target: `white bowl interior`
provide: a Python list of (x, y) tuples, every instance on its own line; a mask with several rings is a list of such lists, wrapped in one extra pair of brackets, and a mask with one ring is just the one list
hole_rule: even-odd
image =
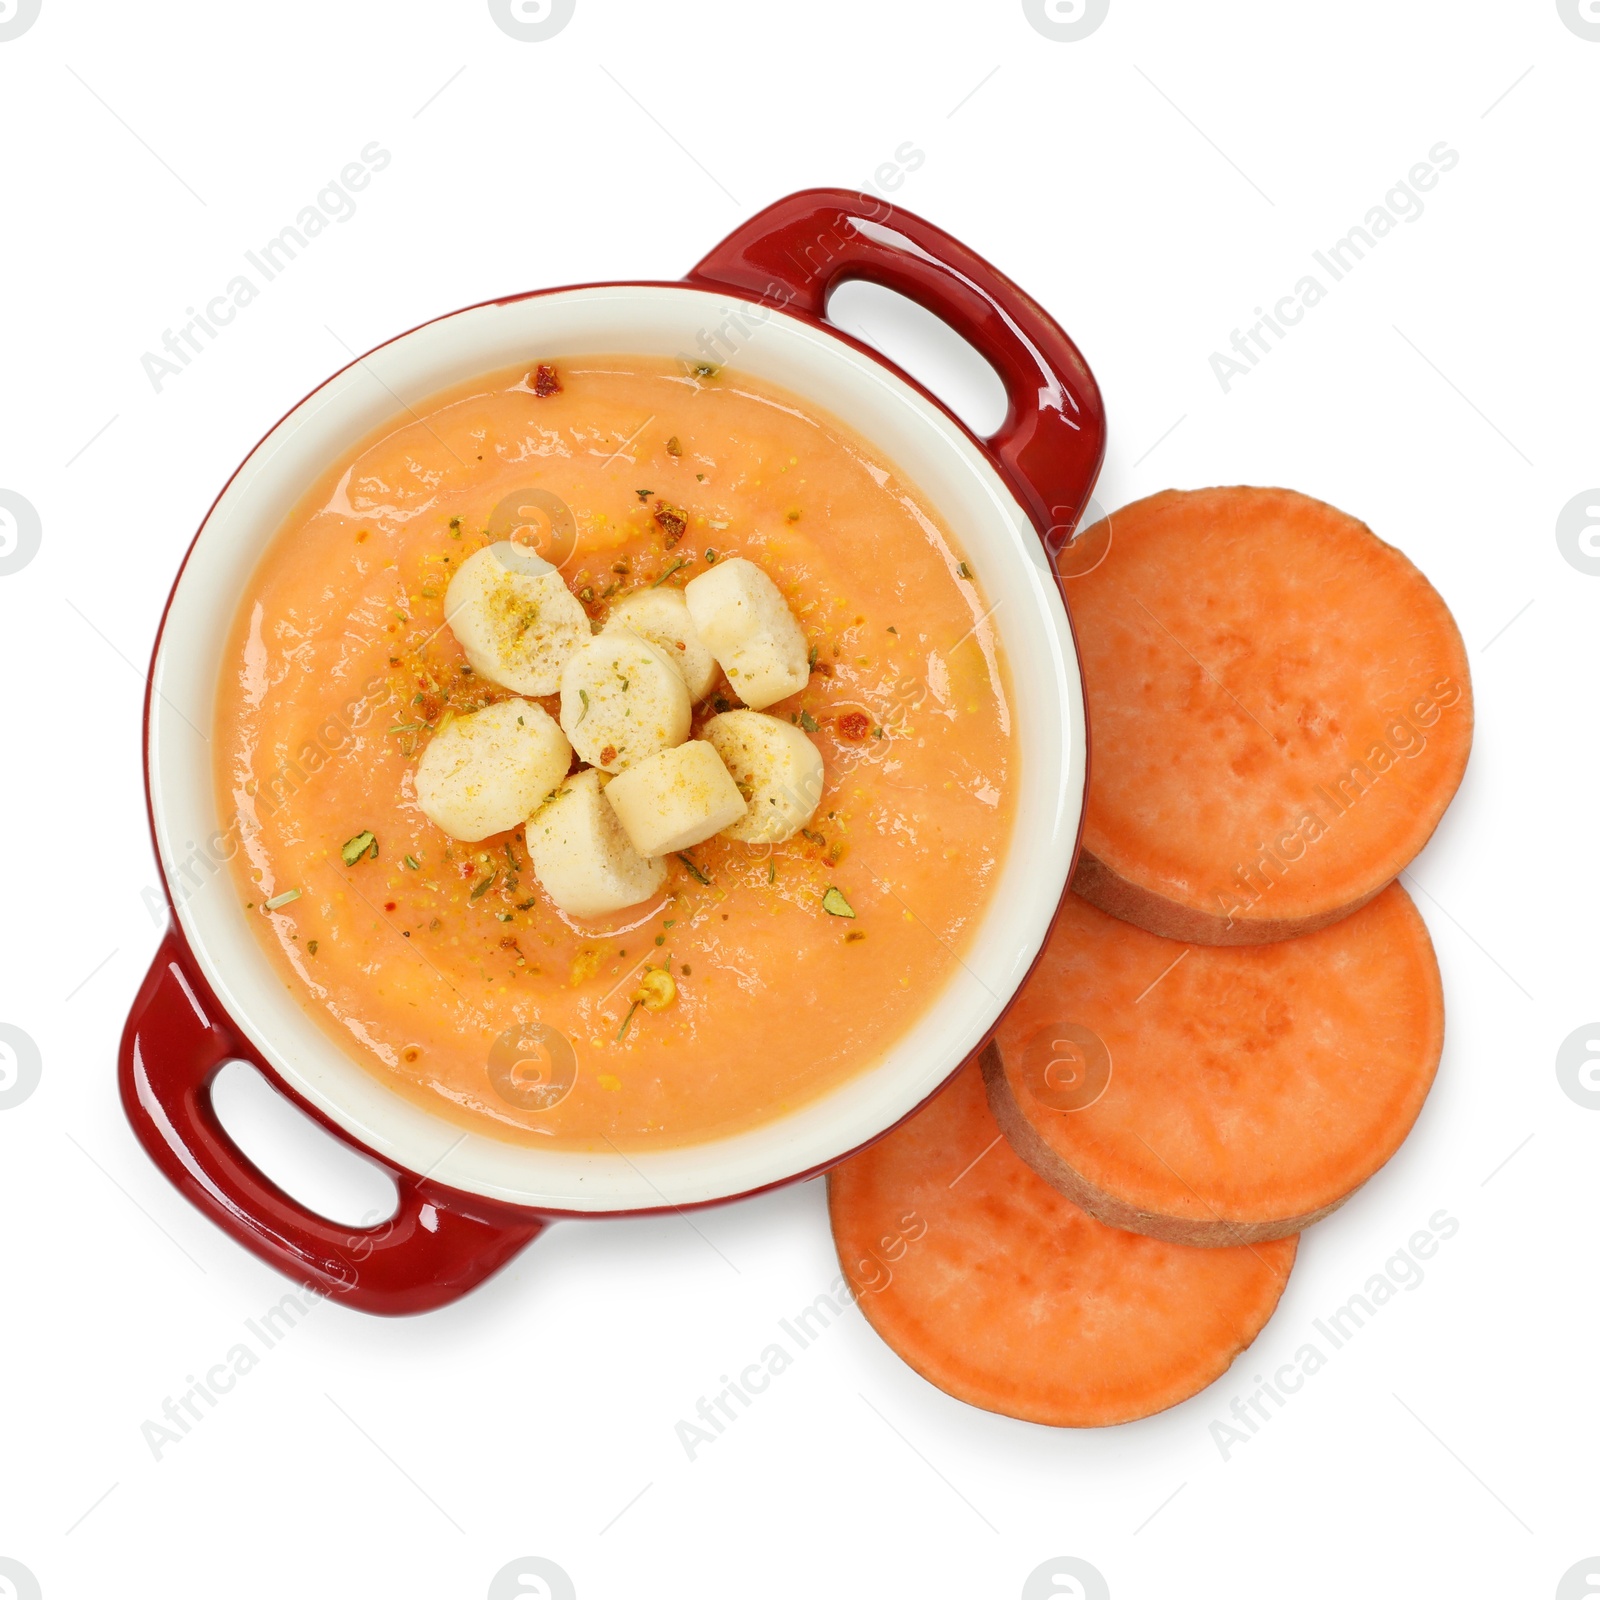
[[(462, 1129), (393, 1092), (340, 1048), (283, 986), (235, 894), (203, 891), (180, 899), (178, 918), (215, 993), (281, 1078), (357, 1141), (398, 1165), (470, 1192), (536, 1208), (597, 1212), (692, 1204), (743, 1193), (831, 1162), (898, 1120), (939, 1084), (983, 1038), (1042, 945), (1071, 862), (1085, 786), (1085, 738), (1078, 664), (1057, 586), (1033, 525), (981, 452), (941, 411), (883, 365), (810, 325), (774, 311), (729, 364), (825, 408), (876, 444), (932, 501), (980, 572), (1018, 697), (1012, 709), (1021, 761), (1013, 842), (987, 913), (960, 968), (913, 1028), (876, 1063), (809, 1104), (746, 1132), (688, 1146), (620, 1155), (544, 1150)], [(178, 584), (154, 666), (149, 751), (156, 836), (168, 882), (218, 826), (209, 738), (225, 637), (264, 546), (320, 472), (401, 410), (469, 378), (531, 358), (688, 352), (739, 303), (710, 292), (673, 286), (619, 285), (561, 291), (450, 314), (384, 346), (316, 390), (255, 449), (211, 512)]]

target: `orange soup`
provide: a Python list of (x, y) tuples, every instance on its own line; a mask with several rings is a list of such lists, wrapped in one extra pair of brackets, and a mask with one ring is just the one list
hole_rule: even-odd
[[(739, 1131), (793, 1109), (879, 1061), (948, 983), (989, 900), (1011, 835), (1016, 761), (1006, 674), (983, 596), (983, 576), (911, 482), (837, 419), (736, 371), (612, 356), (518, 369), (463, 385), (398, 418), (325, 473), (267, 548), (232, 628), (215, 725), (217, 801), (234, 840), (233, 883), (287, 985), (342, 1047), (393, 1088), (465, 1126), (514, 1141), (582, 1151), (679, 1145)], [(774, 580), (806, 638), (809, 681), (765, 712), (806, 733), (823, 758), (822, 796), (804, 829), (774, 846), (717, 836), (663, 857), (667, 875), (648, 901), (590, 921), (560, 911), (534, 877), (526, 824), (466, 844), (435, 827), (417, 801), (417, 762), (445, 727), (511, 695), (472, 667), (445, 619), (445, 590), (470, 555), (506, 538), (548, 555), (597, 634), (617, 600), (640, 589), (682, 586), (740, 556)], [(742, 702), (720, 668), (687, 737)], [(556, 694), (535, 702), (559, 717)]]

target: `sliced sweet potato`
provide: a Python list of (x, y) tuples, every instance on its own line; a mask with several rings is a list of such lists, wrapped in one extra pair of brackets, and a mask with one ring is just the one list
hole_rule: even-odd
[(1443, 1042), (1443, 1002), (1438, 967), (1425, 925), (1403, 888), (1392, 884), (1362, 909), (1328, 928), (1292, 941), (1247, 947), (1186, 946), (1146, 933), (1067, 895), (1035, 972), (1002, 1023), (983, 1064), (991, 1107), (1014, 1149), (1048, 1182), (1106, 1224), (1189, 1245), (1227, 1246), (1295, 1235), (1342, 1203), (1391, 1157), (1409, 1133), (1433, 1081)]
[(830, 1214), (841, 1265), (869, 1322), (897, 1354), (930, 1382), (972, 1406), (1054, 1426), (1090, 1427), (1130, 1421), (1169, 1408), (1213, 1382), (1253, 1340), (1276, 1306), (1296, 1254), (1293, 1238), (1231, 1249), (1195, 1249), (1107, 1227), (1064, 1198), (1015, 1155), (994, 1123), (977, 1066), (967, 1066), (940, 1096), (881, 1141), (837, 1167), (828, 1179)]
[(1441, 597), (1411, 562), (1351, 516), (1282, 488), (1219, 488), (1161, 493), (1122, 509), (1080, 540), (1110, 541), (1105, 559), (1064, 584), (1081, 651), (1091, 734), (1091, 779), (1075, 889), (1100, 908), (1163, 936), (1211, 944), (1254, 943), (1292, 937), (1338, 920), (1378, 894), (1427, 842), (1460, 782), (1472, 740), (1472, 699), (1464, 644)]

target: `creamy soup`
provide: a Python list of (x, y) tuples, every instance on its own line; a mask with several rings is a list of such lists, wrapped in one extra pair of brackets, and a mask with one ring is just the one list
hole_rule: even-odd
[[(735, 371), (607, 356), (520, 368), (459, 386), (398, 418), (324, 473), (265, 551), (234, 623), (218, 697), (216, 783), (237, 892), (287, 985), (344, 1048), (391, 1087), (466, 1126), (514, 1141), (580, 1150), (645, 1149), (727, 1135), (788, 1112), (880, 1060), (949, 982), (988, 903), (1011, 835), (1017, 760), (1006, 678), (978, 569), (914, 486), (866, 442), (817, 408)], [(773, 578), (809, 641), (809, 681), (765, 711), (804, 731), (823, 755), (824, 790), (804, 831), (775, 846), (717, 837), (666, 857), (667, 878), (647, 902), (590, 922), (564, 913), (539, 888), (523, 827), (464, 844), (424, 816), (415, 789), (420, 755), (450, 722), (511, 695), (473, 669), (444, 619), (444, 593), (461, 563), (488, 543), (511, 539), (549, 558), (598, 631), (619, 598), (655, 586), (680, 586), (738, 556)], [(720, 669), (689, 734), (741, 703)], [(558, 717), (559, 695), (537, 701)]]

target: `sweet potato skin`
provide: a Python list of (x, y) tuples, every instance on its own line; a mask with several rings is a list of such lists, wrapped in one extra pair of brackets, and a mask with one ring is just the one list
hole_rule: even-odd
[(1164, 938), (1194, 944), (1232, 946), (1279, 942), (1300, 937), (1334, 924), (1368, 904), (1388, 885), (1381, 884), (1353, 902), (1298, 918), (1282, 919), (1217, 915), (1170, 900), (1120, 877), (1085, 849), (1081, 849), (1071, 881), (1071, 890), (1106, 913)]
[(1294, 1218), (1250, 1222), (1175, 1217), (1137, 1208), (1088, 1183), (1041, 1138), (1024, 1114), (1010, 1086), (996, 1049), (990, 1044), (979, 1059), (991, 1111), (1012, 1149), (1043, 1179), (1080, 1208), (1108, 1226), (1173, 1243), (1202, 1248), (1221, 1248), (1254, 1244), (1293, 1237), (1339, 1208), (1356, 1190), (1352, 1190), (1319, 1208)]

